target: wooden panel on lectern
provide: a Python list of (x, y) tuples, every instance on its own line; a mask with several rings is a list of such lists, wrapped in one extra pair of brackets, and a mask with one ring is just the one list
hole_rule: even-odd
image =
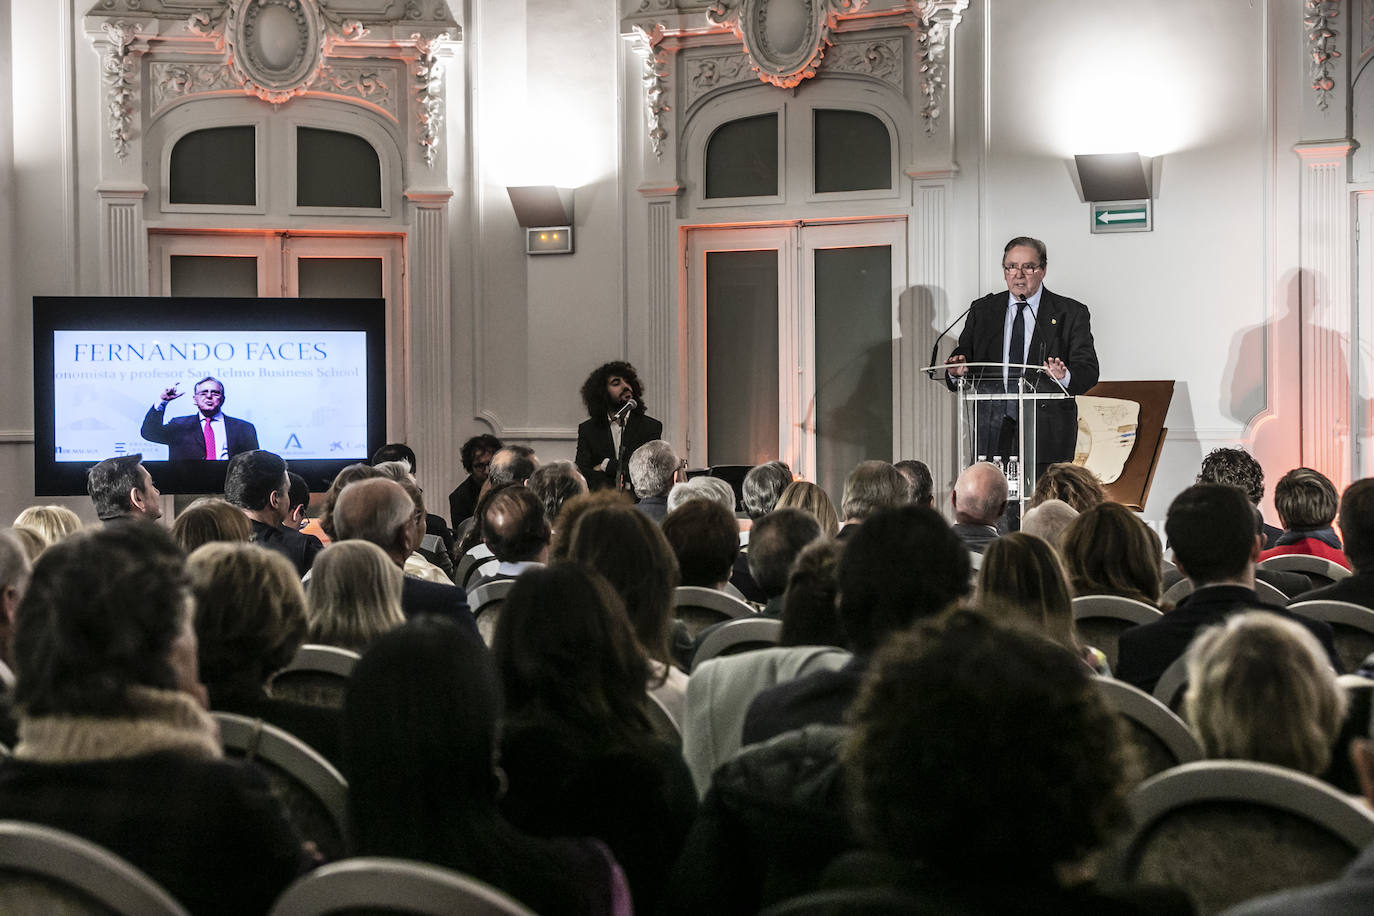
[(1128, 400), (1140, 404), (1140, 410), (1135, 443), (1118, 480), (1104, 486), (1110, 500), (1124, 504), (1137, 511), (1141, 511), (1146, 502), (1167, 432), (1164, 423), (1172, 398), (1175, 382), (1171, 380), (1152, 381), (1102, 381), (1086, 393), (1090, 396)]

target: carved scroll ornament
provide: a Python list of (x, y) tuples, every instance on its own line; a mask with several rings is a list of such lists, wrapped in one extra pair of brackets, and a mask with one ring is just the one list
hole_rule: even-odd
[(868, 0), (719, 0), (706, 11), (707, 19), (714, 24), (728, 27), (739, 37), (760, 79), (781, 88), (791, 88), (814, 76), (827, 48), (834, 43), (832, 36), (841, 14), (857, 12), (867, 5)]

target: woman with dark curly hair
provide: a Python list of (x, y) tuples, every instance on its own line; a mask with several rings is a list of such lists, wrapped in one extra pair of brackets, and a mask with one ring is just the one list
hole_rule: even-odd
[(590, 374), (581, 386), (581, 396), (589, 417), (579, 425), (575, 463), (592, 490), (614, 487), (629, 489), (628, 459), (639, 446), (662, 437), (662, 422), (647, 415), (643, 385), (633, 366), (624, 360), (604, 363)]

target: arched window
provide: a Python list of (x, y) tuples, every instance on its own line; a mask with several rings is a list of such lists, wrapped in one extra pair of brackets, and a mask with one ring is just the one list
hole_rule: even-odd
[(296, 137), (297, 207), (380, 208), (382, 204), (381, 169), (377, 152), (365, 138), (345, 132), (298, 126)]
[(850, 110), (816, 108), (814, 112), (814, 180), (816, 193), (841, 192), (892, 188), (891, 137), (885, 124), (878, 118), (868, 113)]
[(772, 113), (730, 121), (717, 128), (707, 143), (705, 162), (705, 185), (707, 198), (756, 197), (777, 196), (779, 183), (778, 114)]
[(190, 131), (178, 140), (171, 151), (169, 169), (169, 202), (176, 204), (251, 206), (257, 204), (255, 127), (251, 125), (239, 125)]

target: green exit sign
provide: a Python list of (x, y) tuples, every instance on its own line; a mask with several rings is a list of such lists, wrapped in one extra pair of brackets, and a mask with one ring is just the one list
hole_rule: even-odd
[(1090, 204), (1091, 212), (1091, 232), (1098, 233), (1148, 231), (1152, 230), (1152, 215), (1151, 200), (1139, 200), (1104, 202), (1094, 202)]

